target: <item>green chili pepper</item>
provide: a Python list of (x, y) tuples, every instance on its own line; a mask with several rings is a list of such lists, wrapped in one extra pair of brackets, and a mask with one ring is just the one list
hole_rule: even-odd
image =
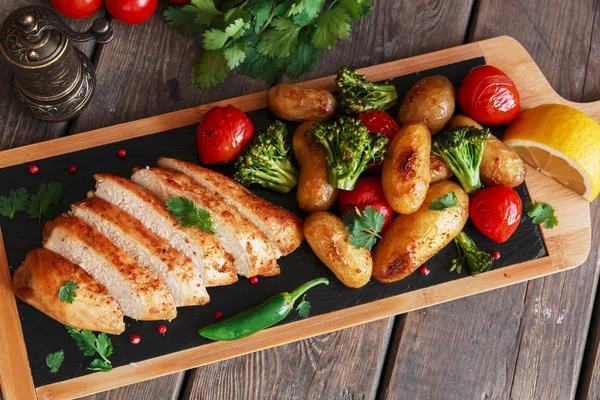
[(330, 282), (325, 278), (319, 278), (310, 281), (299, 287), (291, 293), (283, 292), (272, 297), (260, 304), (252, 308), (234, 316), (224, 321), (204, 328), (199, 331), (199, 335), (213, 340), (224, 341), (238, 340), (249, 336), (275, 324), (285, 319), (294, 307), (296, 300), (312, 287), (321, 284), (327, 284)]

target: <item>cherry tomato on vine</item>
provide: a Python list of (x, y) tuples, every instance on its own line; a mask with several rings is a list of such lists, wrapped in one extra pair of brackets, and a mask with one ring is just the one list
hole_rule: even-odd
[(473, 68), (464, 80), (458, 90), (457, 98), (459, 106), (464, 113), (478, 122), (484, 124), (502, 124), (512, 121), (520, 115), (520, 96), (515, 84), (504, 72), (495, 67), (488, 65), (484, 65)]
[(479, 231), (489, 238), (499, 243), (505, 242), (516, 230), (520, 222), (522, 213), (522, 202), (516, 191), (507, 186), (494, 186), (479, 190), (473, 194), (469, 202), (469, 214), (472, 221)]
[(90, 16), (96, 13), (101, 7), (103, 3), (103, 0), (51, 0), (53, 7), (61, 14), (67, 17), (72, 18), (85, 18)]
[(395, 213), (385, 198), (383, 191), (381, 177), (376, 176), (372, 177), (360, 178), (357, 182), (353, 190), (349, 191), (344, 190), (340, 190), (338, 197), (338, 201), (341, 217), (348, 211), (358, 208), (362, 212), (368, 206), (372, 207), (383, 215), (384, 219), (384, 224), (381, 232), (384, 232), (391, 223), (394, 217)]
[(211, 164), (233, 160), (239, 156), (243, 149), (252, 139), (254, 135), (254, 125), (246, 115), (240, 110), (233, 106), (229, 105), (225, 107), (214, 107), (206, 113), (199, 126), (197, 132), (197, 148), (200, 160), (202, 164)]
[(158, 5), (158, 0), (106, 0), (106, 8), (112, 17), (121, 22), (127, 24), (138, 24), (147, 20), (152, 16)]

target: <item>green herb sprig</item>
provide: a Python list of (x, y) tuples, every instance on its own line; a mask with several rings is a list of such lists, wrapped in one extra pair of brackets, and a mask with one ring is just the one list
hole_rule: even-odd
[(50, 370), (51, 373), (57, 373), (62, 364), (64, 360), (64, 352), (62, 349), (52, 353), (48, 354), (46, 358), (46, 364)]
[(527, 214), (531, 217), (534, 224), (544, 224), (545, 229), (552, 229), (558, 225), (558, 220), (555, 214), (555, 209), (549, 204), (544, 202), (535, 201), (529, 202), (526, 206), (526, 210)]
[(0, 215), (8, 217), (12, 219), (17, 211), (25, 211), (29, 200), (29, 194), (25, 188), (20, 188), (10, 192), (8, 196), (0, 196)]
[(64, 285), (59, 288), (58, 297), (60, 301), (65, 302), (70, 304), (74, 302), (74, 301), (77, 296), (75, 290), (79, 288), (77, 284), (70, 280), (67, 280)]
[(362, 212), (357, 207), (354, 211), (350, 210), (343, 217), (343, 221), (346, 226), (346, 230), (351, 233), (348, 240), (357, 248), (364, 247), (371, 251), (377, 240), (381, 238), (380, 233), (384, 224), (384, 215), (370, 206), (366, 206)]
[(71, 336), (76, 342), (79, 349), (84, 352), (84, 356), (91, 356), (98, 354), (101, 358), (95, 358), (88, 367), (89, 370), (107, 372), (113, 369), (108, 357), (112, 354), (113, 350), (112, 344), (110, 339), (106, 333), (99, 333), (97, 337), (93, 332), (86, 330), (81, 330), (66, 326), (67, 330)]
[(167, 208), (176, 219), (178, 219), (179, 223), (183, 226), (189, 227), (196, 226), (205, 231), (213, 234), (215, 233), (212, 225), (212, 219), (210, 213), (205, 209), (198, 207), (190, 200), (186, 198), (181, 197), (171, 199), (166, 202)]
[(457, 197), (455, 192), (451, 191), (440, 197), (439, 200), (436, 198), (432, 199), (432, 204), (428, 208), (429, 210), (438, 211), (442, 211), (451, 208), (455, 207), (457, 202)]
[(321, 53), (330, 49), (338, 39), (349, 38), (352, 22), (370, 14), (371, 0), (248, 0), (242, 1), (220, 0), (192, 0), (190, 4), (180, 7), (170, 7), (163, 13), (169, 25), (178, 29), (185, 34), (195, 33), (204, 30), (202, 45), (204, 52), (191, 70), (190, 79), (192, 83), (202, 89), (213, 87), (227, 78), (229, 71), (237, 68), (242, 74), (263, 79), (269, 84), (278, 80), (285, 72), (293, 79), (314, 68)]

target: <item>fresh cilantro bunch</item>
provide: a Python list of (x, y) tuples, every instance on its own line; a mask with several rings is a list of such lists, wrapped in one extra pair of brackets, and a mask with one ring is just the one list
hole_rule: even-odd
[(178, 28), (182, 33), (195, 33), (204, 29), (203, 46), (204, 52), (192, 69), (190, 76), (191, 82), (202, 89), (213, 87), (227, 78), (228, 72), (237, 68), (245, 75), (263, 79), (269, 84), (275, 82), (286, 72), (293, 79), (314, 68), (321, 52), (329, 50), (338, 40), (348, 38), (350, 34), (351, 24), (362, 16), (370, 15), (371, 0), (247, 0), (243, 1), (229, 0), (191, 0), (190, 4), (180, 7), (170, 7), (163, 13), (170, 26)]

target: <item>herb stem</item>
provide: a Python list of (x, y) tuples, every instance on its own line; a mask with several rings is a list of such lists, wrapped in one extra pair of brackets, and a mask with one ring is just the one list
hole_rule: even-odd
[(274, 2), (268, 19), (265, 23), (260, 29), (257, 34), (259, 35), (264, 32), (270, 24), (274, 16), (276, 7), (277, 6), (277, 2)]

